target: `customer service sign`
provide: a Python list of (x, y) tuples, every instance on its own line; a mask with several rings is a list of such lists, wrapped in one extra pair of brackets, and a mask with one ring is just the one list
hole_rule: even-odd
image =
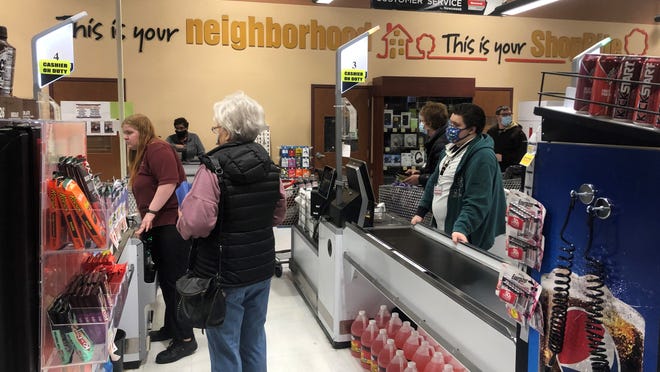
[(486, 7), (486, 0), (372, 0), (371, 3), (372, 8), (379, 9), (411, 10), (424, 11), (436, 11), (471, 14), (483, 14)]

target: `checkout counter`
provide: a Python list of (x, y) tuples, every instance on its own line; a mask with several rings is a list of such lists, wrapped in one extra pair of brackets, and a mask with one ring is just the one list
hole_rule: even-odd
[(359, 310), (366, 310), (368, 316), (373, 317), (380, 304), (398, 308), (471, 371), (524, 371), (526, 361), (517, 359), (526, 357), (526, 344), (519, 335), (519, 327), (505, 312), (505, 307), (495, 294), (501, 263), (500, 258), (485, 251), (461, 244), (456, 246), (445, 233), (419, 225), (412, 227), (408, 220), (385, 213), (382, 218), (374, 219), (373, 226), (363, 227), (349, 220), (339, 226), (331, 221), (329, 216), (320, 217), (317, 242), (300, 226), (292, 227), (292, 252), (290, 266), (294, 283), (333, 346), (344, 347), (350, 343), (350, 325)]
[(186, 162), (182, 162), (182, 163), (187, 180), (190, 183), (192, 183), (195, 175), (201, 164), (198, 160), (194, 160), (196, 161)]

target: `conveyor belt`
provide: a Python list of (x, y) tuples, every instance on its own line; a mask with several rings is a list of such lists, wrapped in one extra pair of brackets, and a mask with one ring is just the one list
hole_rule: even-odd
[(426, 270), (431, 277), (446, 282), (485, 307), (509, 323), (514, 323), (506, 314), (504, 304), (494, 295), (499, 273), (456, 251), (413, 230), (409, 227), (393, 229), (376, 229), (369, 231), (369, 233)]

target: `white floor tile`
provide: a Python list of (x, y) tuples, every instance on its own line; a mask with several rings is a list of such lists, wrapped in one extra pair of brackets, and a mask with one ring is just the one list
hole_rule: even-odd
[[(289, 270), (285, 264), (284, 275), (280, 278), (272, 278), (266, 326), (268, 354), (268, 364), (269, 372), (338, 372), (356, 372), (363, 371), (358, 360), (351, 356), (349, 349), (333, 349), (325, 335), (291, 281)], [(210, 371), (210, 364), (206, 338), (199, 329), (194, 331), (199, 346), (197, 351), (191, 356), (170, 364), (162, 365), (155, 364), (156, 355), (167, 347), (168, 342), (153, 342), (146, 361), (137, 371), (150, 372), (201, 372)], [(158, 329), (162, 325), (163, 309), (162, 296), (158, 295), (158, 302), (154, 307), (154, 329)]]

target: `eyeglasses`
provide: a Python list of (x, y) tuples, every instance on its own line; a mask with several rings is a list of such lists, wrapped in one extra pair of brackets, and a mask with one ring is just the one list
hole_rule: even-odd
[(215, 126), (211, 128), (211, 130), (215, 135), (219, 134), (219, 129), (220, 131), (221, 126)]
[(503, 116), (512, 116), (512, 113), (510, 112), (508, 113), (501, 113), (498, 115)]

